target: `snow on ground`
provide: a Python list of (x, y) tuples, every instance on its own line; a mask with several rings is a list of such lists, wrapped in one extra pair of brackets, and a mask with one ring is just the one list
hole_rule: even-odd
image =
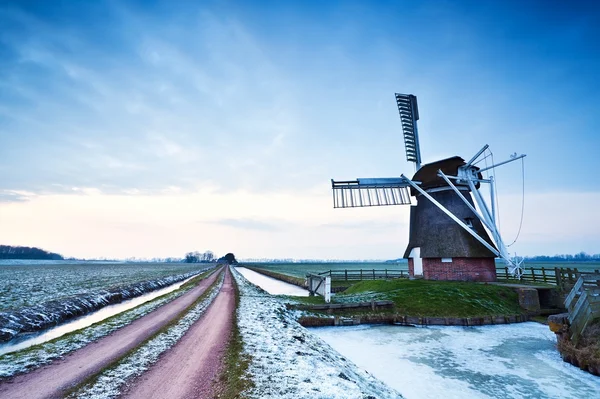
[(244, 352), (252, 358), (249, 369), (254, 385), (246, 394), (250, 398), (286, 398), (295, 399), (308, 398), (312, 399), (321, 398), (333, 399), (338, 398), (402, 398), (400, 394), (358, 367), (338, 353), (322, 340), (298, 324), (292, 314), (286, 311), (282, 300), (267, 293), (248, 282), (242, 275), (232, 268), (240, 293), (240, 303), (237, 311), (238, 325), (244, 344)]
[(123, 386), (135, 377), (140, 375), (158, 360), (159, 356), (178, 342), (185, 333), (202, 315), (220, 291), (224, 280), (224, 272), (219, 277), (218, 283), (213, 286), (208, 295), (196, 305), (174, 325), (164, 332), (159, 334), (137, 349), (130, 355), (120, 361), (117, 365), (106, 370), (99, 375), (96, 380), (70, 395), (69, 398), (88, 399), (105, 399), (118, 397)]
[(208, 268), (204, 268), (183, 274), (168, 276), (148, 281), (144, 281), (117, 287), (67, 297), (37, 304), (33, 306), (11, 311), (0, 312), (0, 342), (7, 342), (23, 334), (43, 330), (92, 312), (112, 304), (119, 303), (125, 300), (138, 297), (148, 292), (163, 288), (201, 273)]
[(7, 377), (29, 371), (63, 356), (107, 335), (120, 328), (149, 313), (189, 291), (194, 287), (188, 287), (168, 294), (112, 317), (102, 322), (80, 330), (63, 337), (21, 351), (0, 356), (0, 378)]
[(10, 265), (0, 263), (0, 311), (6, 312), (34, 306), (43, 303), (84, 294), (94, 293), (114, 287), (125, 286), (144, 281), (149, 281), (196, 271), (215, 264), (181, 263), (100, 263), (85, 261), (51, 261), (51, 263), (32, 263), (32, 261), (24, 261)]

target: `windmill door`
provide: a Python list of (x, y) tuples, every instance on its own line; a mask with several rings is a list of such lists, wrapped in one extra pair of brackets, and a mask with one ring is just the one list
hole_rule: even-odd
[(410, 258), (412, 258), (414, 267), (414, 276), (422, 276), (423, 272), (422, 259), (420, 255), (420, 247), (414, 247), (411, 251), (409, 255)]

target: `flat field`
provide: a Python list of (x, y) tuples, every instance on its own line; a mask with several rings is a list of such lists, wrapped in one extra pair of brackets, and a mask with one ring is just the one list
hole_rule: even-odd
[[(525, 261), (523, 265), (526, 270), (531, 267), (536, 268), (541, 268), (552, 269), (556, 267), (561, 268), (570, 268), (572, 269), (577, 268), (581, 272), (592, 272), (596, 270), (600, 270), (600, 262), (591, 261), (587, 262), (554, 262), (550, 261), (544, 262), (537, 262), (533, 261), (529, 262)], [(503, 263), (497, 263), (498, 267), (499, 266), (505, 267)]]
[(114, 286), (120, 286), (138, 282), (187, 273), (204, 268), (206, 264), (168, 263), (107, 263), (85, 262), (70, 262), (58, 261), (54, 263), (38, 263), (0, 264), (0, 311), (32, 306), (43, 302), (97, 291)]
[[(408, 263), (406, 262), (356, 262), (352, 263), (348, 262), (333, 263), (281, 263), (277, 262), (271, 263), (247, 263), (248, 266), (260, 268), (292, 276), (304, 278), (307, 273), (318, 273), (330, 270), (370, 270), (374, 269), (379, 270), (399, 270), (408, 271)], [(595, 270), (600, 270), (600, 262), (526, 262), (523, 265), (526, 270), (531, 267), (538, 268), (554, 269), (555, 267), (576, 269), (583, 272), (592, 272)], [(497, 260), (496, 264), (497, 268), (502, 268), (505, 266), (503, 262)]]
[(331, 270), (374, 270), (384, 270), (384, 269), (397, 271), (400, 270), (408, 271), (408, 262), (394, 263), (379, 262), (331, 263), (282, 263), (276, 262), (274, 263), (243, 263), (246, 265), (296, 277), (305, 278), (307, 273), (319, 273)]

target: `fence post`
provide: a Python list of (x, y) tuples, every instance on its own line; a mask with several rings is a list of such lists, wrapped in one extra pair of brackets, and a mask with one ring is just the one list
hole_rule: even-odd
[(543, 282), (546, 283), (547, 281), (547, 279), (545, 269), (543, 266), (541, 269), (542, 270), (542, 274)]
[(572, 284), (572, 272), (570, 268), (566, 268), (567, 274), (567, 276), (569, 284)]
[(388, 279), (387, 269), (385, 269), (385, 279)]
[(375, 277), (375, 269), (373, 269), (373, 280), (377, 279)]
[(535, 282), (536, 282), (536, 278), (535, 274), (534, 269), (533, 267), (530, 268), (532, 276), (532, 281)]
[(503, 268), (505, 269), (505, 274), (507, 281), (509, 278), (508, 267)]
[(562, 275), (561, 277), (562, 270), (557, 267), (554, 268), (555, 272), (555, 276), (556, 284), (562, 291)]
[(360, 269), (360, 280), (363, 280), (363, 276), (362, 269)]

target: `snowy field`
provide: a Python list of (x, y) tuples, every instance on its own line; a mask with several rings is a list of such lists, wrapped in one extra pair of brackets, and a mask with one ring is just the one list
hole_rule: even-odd
[(195, 277), (189, 277), (189, 278), (161, 289), (155, 290), (140, 296), (117, 304), (104, 307), (99, 310), (65, 323), (36, 334), (30, 333), (20, 339), (14, 339), (5, 344), (0, 344), (0, 357), (5, 354), (18, 351), (53, 340), (64, 335), (90, 326), (144, 304), (164, 295), (177, 290), (183, 285)]
[(249, 281), (253, 284), (258, 286), (270, 294), (275, 295), (304, 296), (309, 296), (309, 291), (294, 285), (286, 283), (281, 281), (264, 275), (243, 267), (236, 267), (236, 270), (241, 274)]
[(600, 398), (600, 379), (562, 361), (555, 347), (556, 338), (546, 325), (530, 322), (510, 325), (475, 327), (430, 327), (424, 328), (393, 326), (367, 326), (314, 328), (310, 330), (342, 354), (410, 399), (431, 398), (463, 399), (468, 398), (574, 398)]
[(323, 341), (298, 324), (290, 313), (286, 312), (282, 300), (265, 292), (248, 282), (242, 275), (232, 268), (240, 293), (240, 303), (237, 311), (239, 328), (245, 345), (244, 350), (252, 359), (249, 369), (254, 385), (249, 392), (244, 393), (250, 398), (329, 399), (342, 398), (371, 399), (402, 398), (400, 394), (359, 368), (342, 356)]
[(168, 276), (185, 274), (206, 267), (202, 264), (170, 263), (109, 263), (52, 261), (51, 263), (30, 261), (9, 262), (5, 261), (0, 264), (0, 311), (32, 306), (48, 301), (81, 294), (85, 294), (114, 286), (122, 286), (142, 281), (159, 279)]
[[(0, 355), (0, 378), (7, 377), (33, 369), (59, 358), (109, 334), (143, 316), (157, 309), (161, 306), (177, 298), (193, 288), (187, 287), (175, 291), (145, 303), (132, 309), (123, 312), (104, 321), (76, 331), (51, 341), (16, 352)], [(52, 334), (51, 329), (48, 333)]]

